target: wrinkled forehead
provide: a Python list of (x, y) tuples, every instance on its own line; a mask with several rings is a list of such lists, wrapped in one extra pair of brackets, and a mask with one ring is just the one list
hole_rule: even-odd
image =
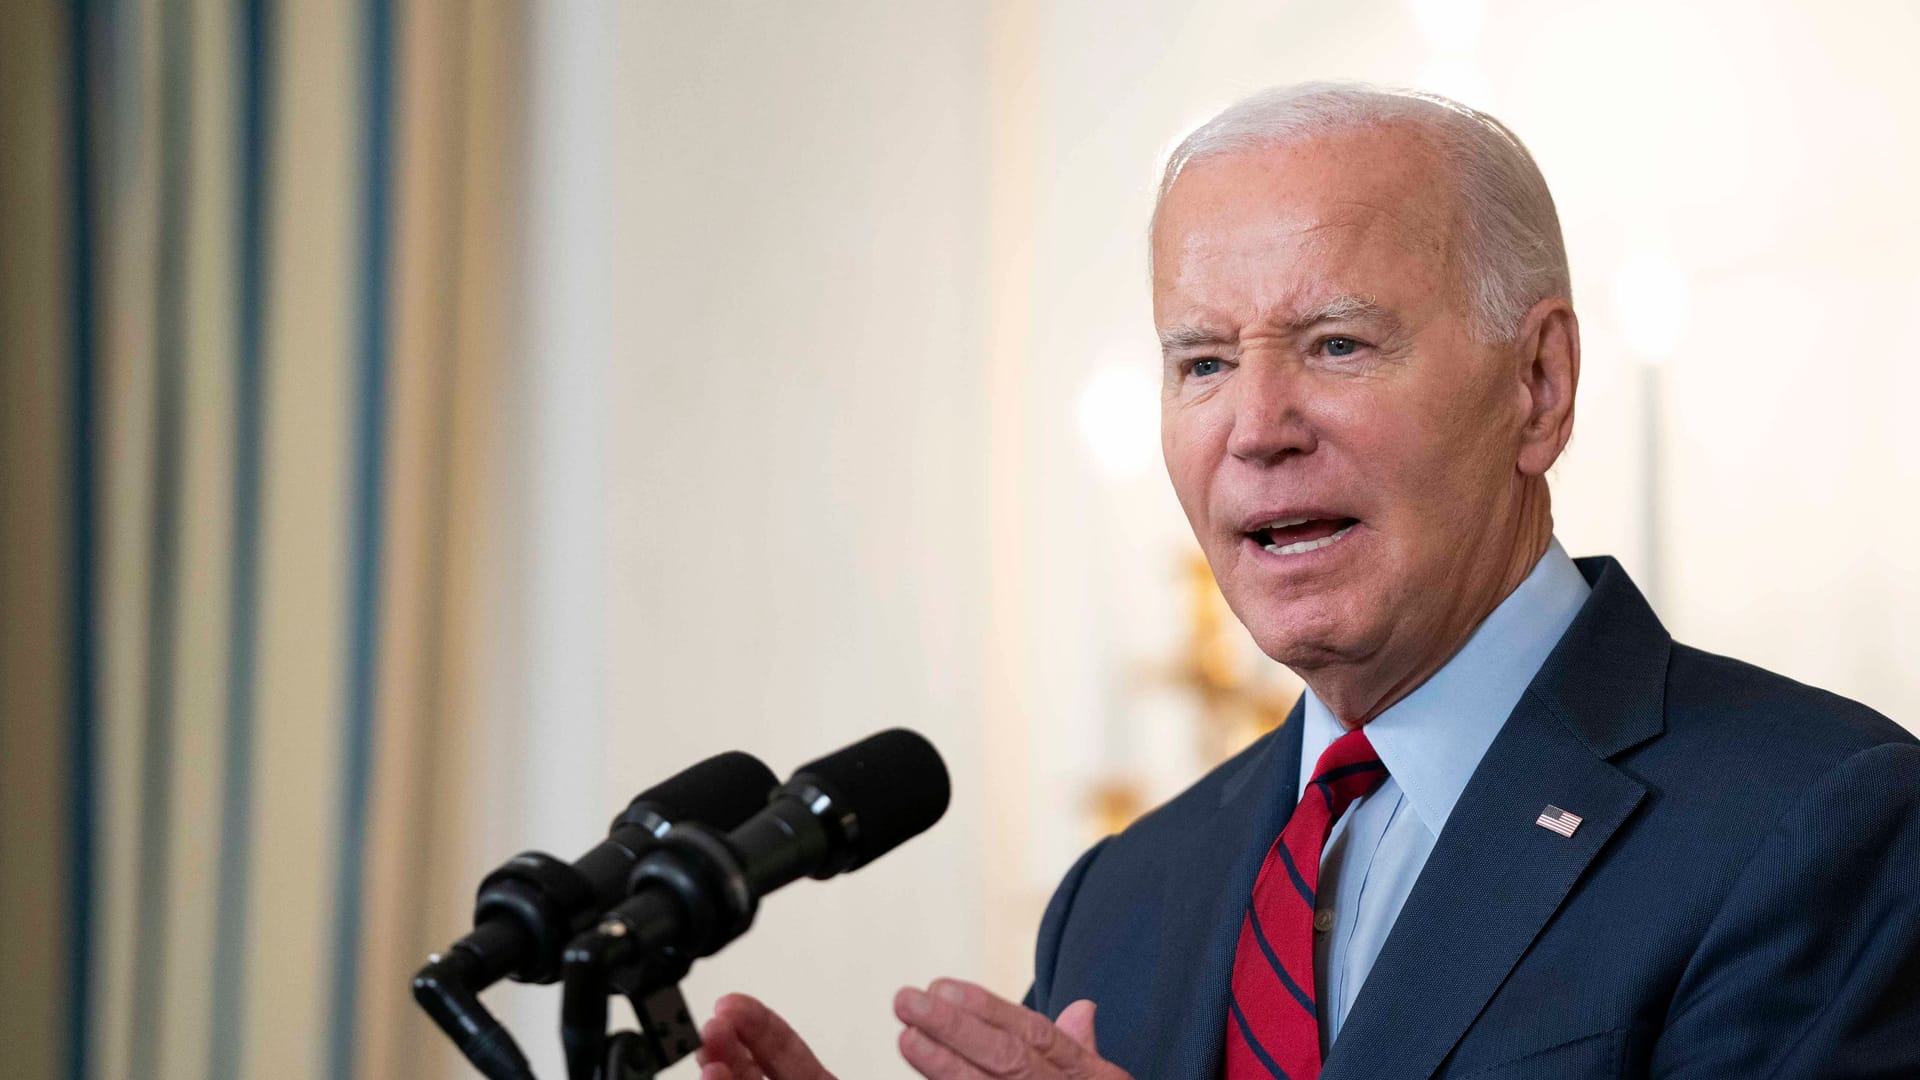
[(1451, 298), (1455, 293), (1453, 247), (1454, 196), (1444, 162), (1416, 130), (1377, 128), (1327, 135), (1283, 146), (1204, 158), (1187, 163), (1159, 209), (1154, 222), (1153, 256), (1156, 315), (1182, 295), (1201, 293), (1223, 300), (1235, 292), (1247, 304), (1284, 305), (1335, 288), (1348, 292), (1401, 294), (1407, 303), (1429, 295)]

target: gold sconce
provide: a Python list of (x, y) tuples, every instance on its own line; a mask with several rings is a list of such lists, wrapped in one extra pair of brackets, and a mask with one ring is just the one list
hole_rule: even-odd
[[(1217, 765), (1284, 722), (1300, 692), (1300, 684), (1282, 667), (1253, 660), (1204, 557), (1195, 551), (1184, 558), (1181, 569), (1188, 610), (1187, 634), (1174, 661), (1150, 665), (1139, 680), (1141, 689), (1171, 687), (1191, 695), (1197, 702), (1197, 756), (1207, 769)], [(1146, 793), (1136, 779), (1112, 773), (1095, 784), (1089, 796), (1089, 812), (1103, 835), (1120, 831), (1146, 810)], [(1279, 679), (1261, 672), (1279, 672)]]

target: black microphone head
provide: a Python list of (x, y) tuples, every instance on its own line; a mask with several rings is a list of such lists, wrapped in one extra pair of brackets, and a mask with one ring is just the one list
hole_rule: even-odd
[(730, 751), (707, 759), (640, 793), (614, 821), (614, 827), (635, 823), (658, 835), (671, 825), (692, 821), (724, 831), (733, 829), (765, 807), (770, 791), (778, 785), (777, 777), (761, 760), (745, 752)]
[(933, 825), (944, 815), (950, 801), (950, 780), (939, 753), (927, 739), (913, 731), (899, 728), (883, 731), (799, 768), (783, 790), (815, 786), (833, 802), (832, 816), (840, 820), (850, 860), (836, 869), (857, 869)]

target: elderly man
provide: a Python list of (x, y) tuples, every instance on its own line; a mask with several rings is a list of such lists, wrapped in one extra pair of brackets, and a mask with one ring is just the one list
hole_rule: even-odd
[[(1547, 474), (1571, 436), (1581, 348), (1552, 198), (1527, 152), (1498, 121), (1438, 98), (1327, 84), (1269, 91), (1234, 106), (1190, 135), (1168, 163), (1152, 230), (1154, 312), (1164, 351), (1163, 448), (1172, 483), (1229, 603), (1264, 651), (1302, 676), (1309, 689), (1285, 725), (1131, 828), (1095, 846), (1068, 872), (1041, 925), (1035, 980), (1024, 1007), (951, 979), (897, 995), (901, 1053), (925, 1077), (1462, 1078), (1920, 1076), (1920, 744), (1866, 707), (1673, 642), (1615, 561), (1570, 559), (1553, 538)], [(817, 1080), (827, 1073), (779, 1018), (750, 998), (728, 997), (707, 1029), (704, 1080)]]

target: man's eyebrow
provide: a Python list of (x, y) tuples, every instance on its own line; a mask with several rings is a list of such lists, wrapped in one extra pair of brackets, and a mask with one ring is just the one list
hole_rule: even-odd
[(1341, 320), (1366, 320), (1398, 326), (1400, 321), (1393, 312), (1366, 294), (1343, 294), (1293, 314), (1287, 321), (1288, 329), (1295, 331), (1303, 330), (1321, 322)]
[(1174, 326), (1161, 331), (1159, 337), (1163, 351), (1170, 351), (1206, 345), (1223, 344), (1228, 342), (1229, 336), (1214, 330), (1196, 326)]

